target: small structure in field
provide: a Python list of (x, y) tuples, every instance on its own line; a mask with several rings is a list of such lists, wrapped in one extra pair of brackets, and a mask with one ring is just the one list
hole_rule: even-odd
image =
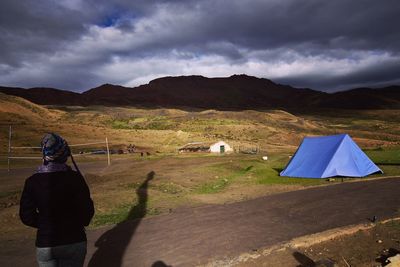
[(223, 141), (218, 141), (220, 142), (215, 143), (210, 146), (210, 152), (215, 153), (228, 153), (233, 152), (233, 150), (228, 144)]
[(189, 143), (178, 149), (179, 153), (190, 152), (200, 152), (223, 153), (228, 153), (233, 152), (233, 150), (230, 145), (222, 141), (220, 141), (215, 143), (213, 142), (195, 142)]
[(189, 143), (178, 149), (178, 150), (180, 153), (189, 152), (209, 152), (210, 148), (210, 144), (209, 143), (201, 142), (191, 142), (193, 143)]

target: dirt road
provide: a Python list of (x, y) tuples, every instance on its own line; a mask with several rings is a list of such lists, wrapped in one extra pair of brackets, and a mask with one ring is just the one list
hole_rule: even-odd
[[(221, 259), (289, 240), (293, 238), (347, 225), (365, 222), (375, 215), (379, 219), (389, 218), (399, 214), (400, 204), (399, 190), (400, 186), (400, 178), (394, 178), (352, 183), (346, 183), (278, 194), (238, 203), (179, 210), (167, 215), (122, 223), (117, 225), (88, 232), (88, 252), (86, 264), (90, 266), (163, 266), (191, 266), (204, 263), (214, 259)], [(21, 243), (21, 247), (0, 252), (0, 266), (31, 266), (34, 256), (33, 244), (29, 242)], [(140, 205), (145, 209), (145, 203), (139, 203), (135, 208)]]

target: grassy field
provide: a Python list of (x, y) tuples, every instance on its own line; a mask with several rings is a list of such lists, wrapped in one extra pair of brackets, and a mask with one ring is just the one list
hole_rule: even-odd
[[(145, 173), (151, 170), (156, 172), (155, 178), (148, 188), (149, 196), (147, 215), (155, 215), (168, 212), (176, 208), (209, 204), (220, 204), (249, 199), (260, 196), (304, 188), (309, 186), (324, 185), (366, 179), (340, 178), (330, 182), (325, 179), (313, 179), (280, 177), (279, 173), (286, 165), (289, 159), (288, 154), (284, 155), (277, 153), (270, 156), (268, 161), (263, 161), (259, 155), (254, 156), (248, 155), (233, 155), (209, 157), (169, 157), (163, 157), (151, 160), (144, 165)], [(137, 199), (135, 191), (140, 185), (141, 179), (124, 183), (121, 179), (116, 190), (115, 181), (108, 183), (109, 189), (102, 191), (98, 203), (107, 204), (98, 209), (93, 226), (117, 223), (127, 216), (131, 207), (135, 205)], [(373, 155), (377, 159), (381, 159), (383, 163), (378, 166), (384, 171), (384, 175), (378, 174), (370, 176), (369, 178), (400, 175), (400, 165), (396, 164), (385, 165), (383, 159), (390, 159), (393, 153), (398, 153), (400, 150), (381, 150), (379, 155)], [(104, 194), (114, 195), (118, 194), (120, 200), (116, 202), (114, 198), (109, 199), (108, 205), (104, 200)], [(122, 171), (118, 176), (126, 178), (130, 176)], [(138, 164), (132, 163), (132, 169), (139, 170)], [(96, 188), (96, 183), (92, 183), (92, 187)], [(106, 185), (102, 183), (103, 190)]]
[[(108, 137), (112, 149), (125, 149), (130, 144), (135, 144), (139, 150), (149, 152), (149, 156), (141, 157), (137, 154), (112, 155), (112, 165), (107, 167), (104, 155), (76, 158), (80, 164), (98, 164), (102, 167), (89, 169), (86, 175), (96, 206), (96, 214), (91, 227), (117, 223), (126, 219), (129, 213), (131, 218), (139, 217), (143, 214), (131, 214), (137, 202), (137, 191), (149, 173), (154, 172), (154, 178), (147, 189), (146, 217), (171, 212), (177, 209), (210, 204), (221, 204), (313, 186), (342, 182), (342, 178), (332, 182), (321, 179), (301, 179), (280, 177), (279, 172), (284, 168), (304, 136), (349, 133), (355, 140), (388, 176), (400, 175), (400, 111), (320, 111), (312, 114), (290, 113), (279, 110), (256, 111), (252, 110), (235, 111), (158, 109), (141, 109), (129, 107), (42, 107), (19, 98), (0, 94), (0, 170), (7, 168), (8, 125), (13, 124), (12, 146), (38, 146), (42, 135), (49, 130), (62, 135), (72, 144), (102, 141)], [(28, 231), (18, 220), (18, 202), (23, 182), (23, 177), (13, 180), (13, 187), (3, 182), (0, 186), (0, 214), (1, 232), (10, 236), (25, 235)], [(230, 155), (190, 154), (177, 154), (177, 148), (189, 142), (200, 141), (208, 142), (222, 140), (235, 147), (261, 147), (261, 154), (251, 155), (235, 153)], [(12, 168), (34, 167), (41, 162), (37, 161), (12, 161)], [(14, 150), (13, 155), (41, 155), (39, 150)], [(83, 150), (104, 149), (104, 144), (73, 149), (74, 154)], [(262, 161), (262, 155), (268, 155), (268, 161)], [(383, 175), (374, 175), (370, 177), (380, 177)]]

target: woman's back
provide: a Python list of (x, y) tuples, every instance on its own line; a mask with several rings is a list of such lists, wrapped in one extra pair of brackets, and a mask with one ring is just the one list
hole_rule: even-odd
[(90, 198), (89, 190), (82, 176), (76, 172), (70, 169), (65, 171), (37, 173), (27, 179), (21, 199), (20, 216), (23, 222), (28, 225), (38, 228), (36, 244), (37, 247), (48, 247), (62, 245), (86, 240), (84, 226), (88, 225), (94, 212), (93, 204)]

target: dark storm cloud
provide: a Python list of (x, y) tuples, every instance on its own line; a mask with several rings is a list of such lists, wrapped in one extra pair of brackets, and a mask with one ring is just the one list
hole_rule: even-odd
[[(191, 17), (182, 24), (176, 24), (170, 23), (165, 25), (165, 31), (171, 31), (168, 37), (150, 44), (155, 47), (183, 47), (193, 44), (215, 42), (229, 42), (241, 47), (252, 49), (274, 49), (283, 47), (296, 49), (305, 54), (317, 54), (332, 49), (383, 50), (398, 52), (400, 48), (400, 40), (398, 33), (400, 2), (395, 0), (376, 1), (372, 0), (350, 1), (341, 0), (335, 1), (321, 1), (317, 0), (297, 1), (194, 1), (157, 1), (171, 7), (171, 21), (176, 15), (178, 23), (182, 14), (186, 13)], [(200, 50), (203, 48), (207, 52), (208, 46), (196, 47)]]
[(84, 21), (80, 13), (76, 11), (66, 9), (56, 5), (55, 2), (43, 1), (24, 1), (2, 0), (0, 4), (0, 42), (1, 46), (0, 53), (0, 63), (13, 66), (18, 65), (31, 58), (36, 58), (36, 53), (46, 53), (56, 51), (62, 47), (63, 43), (78, 38), (85, 32)]
[(400, 2), (396, 0), (325, 1), (315, 0), (300, 1), (294, 0), (217, 0), (190, 1), (186, 0), (167, 1), (159, 0), (147, 1), (63, 0), (18, 1), (4, 0), (0, 4), (0, 84), (22, 86), (37, 86), (44, 85), (73, 90), (80, 90), (95, 86), (103, 82), (112, 82), (128, 85), (136, 85), (158, 76), (168, 75), (199, 74), (210, 76), (225, 76), (237, 73), (244, 73), (269, 78), (294, 85), (326, 90), (344, 89), (352, 85), (372, 85), (399, 81), (400, 39), (397, 28), (400, 23)]
[(400, 60), (395, 61), (389, 61), (379, 64), (368, 66), (347, 74), (337, 75), (324, 75), (319, 73), (315, 74), (309, 74), (301, 76), (295, 76), (277, 79), (276, 81), (283, 84), (296, 84), (300, 87), (305, 87), (318, 88), (324, 91), (337, 91), (368, 86), (373, 87), (388, 86), (386, 85), (400, 84), (400, 77), (399, 73), (400, 67)]

